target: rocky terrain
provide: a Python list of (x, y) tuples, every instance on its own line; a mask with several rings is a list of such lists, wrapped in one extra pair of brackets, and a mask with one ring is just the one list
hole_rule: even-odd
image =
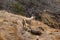
[(25, 16), (28, 17), (35, 16), (35, 19), (40, 21), (46, 24), (51, 27), (52, 25), (54, 29), (55, 28), (58, 28), (59, 30), (60, 26), (60, 0), (45, 0), (47, 1), (43, 0), (1, 0), (0, 3), (0, 10), (5, 10), (12, 13)]
[(60, 40), (60, 0), (0, 0), (0, 40)]
[(42, 22), (38, 21), (34, 19), (28, 20), (26, 20), (30, 18), (28, 18), (20, 15), (16, 15), (6, 11), (2, 10), (0, 12), (0, 40), (60, 40), (60, 29), (57, 29), (50, 27)]

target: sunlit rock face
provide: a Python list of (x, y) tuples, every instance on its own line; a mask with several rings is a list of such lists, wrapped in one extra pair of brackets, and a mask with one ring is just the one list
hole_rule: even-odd
[[(5, 10), (19, 15), (20, 14), (20, 15), (25, 15), (27, 17), (35, 16), (36, 18), (35, 19), (40, 21), (43, 21), (45, 24), (48, 24), (48, 26), (51, 26), (51, 24), (54, 24), (52, 25), (53, 26), (55, 27), (54, 25), (58, 25), (58, 27), (60, 27), (60, 0), (2, 0), (0, 1), (0, 8), (1, 10)], [(45, 14), (47, 13), (49, 17), (45, 17), (45, 18), (43, 17), (44, 14), (46, 16)], [(51, 19), (54, 20), (54, 22), (53, 21), (49, 21)], [(48, 19), (48, 22), (47, 22), (47, 19)], [(50, 23), (51, 23), (51, 24)], [(57, 27), (57, 26), (56, 27)]]
[[(0, 40), (60, 40), (60, 0), (0, 0)], [(33, 20), (27, 20), (28, 18), (27, 17), (29, 17), (30, 19), (31, 16), (35, 16), (35, 19)], [(18, 16), (20, 14), (21, 15), (25, 15), (26, 17), (21, 16)], [(5, 10), (6, 11), (1, 11), (1, 10)], [(19, 14), (17, 15), (15, 15), (15, 14)]]
[[(31, 18), (24, 17), (24, 16), (20, 16), (8, 12), (10, 12), (4, 11), (2, 10), (0, 11), (0, 40), (60, 40), (60, 29), (57, 29), (50, 27), (42, 22), (38, 21), (34, 19), (31, 20), (27, 20)], [(44, 16), (41, 17), (44, 19), (46, 18), (46, 16), (48, 16), (49, 18), (48, 19), (50, 18), (48, 14), (43, 14)], [(45, 16), (45, 15), (47, 15)], [(49, 21), (50, 21), (50, 20)], [(45, 22), (45, 21), (44, 22)]]

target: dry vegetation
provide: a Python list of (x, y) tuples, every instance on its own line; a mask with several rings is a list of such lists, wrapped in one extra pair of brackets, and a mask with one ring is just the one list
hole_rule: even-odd
[(57, 16), (56, 18), (55, 15), (49, 14), (49, 12), (43, 12), (41, 18), (42, 18), (42, 22), (53, 28), (60, 29), (60, 22), (56, 21), (59, 19), (56, 20)]
[[(30, 24), (27, 21), (29, 21), (29, 20), (28, 20), (25, 22), (26, 19), (29, 19), (26, 17), (15, 15), (11, 13), (9, 13), (5, 11), (0, 11), (0, 40), (49, 40), (50, 38), (51, 40), (60, 40), (60, 29), (55, 29), (50, 27), (51, 27), (43, 23), (46, 22), (45, 20), (42, 22), (36, 20), (32, 20), (30, 21)], [(46, 16), (43, 17), (41, 17), (45, 19), (47, 15), (49, 17), (49, 19), (51, 18), (49, 16), (48, 14), (43, 14), (46, 15)], [(49, 22), (51, 22), (54, 23), (55, 22), (49, 21), (49, 22), (47, 22), (49, 24)], [(25, 19), (25, 20), (24, 19)], [(24, 22), (25, 22), (25, 23)], [(23, 24), (24, 23), (24, 24)], [(48, 39), (47, 39), (48, 38)]]
[[(43, 0), (0, 0), (0, 40), (60, 40), (60, 0), (45, 0), (47, 1)], [(35, 18), (34, 19), (28, 18), (31, 17), (33, 15)]]

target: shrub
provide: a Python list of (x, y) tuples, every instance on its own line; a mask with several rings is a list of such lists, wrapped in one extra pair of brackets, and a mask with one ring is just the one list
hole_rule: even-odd
[(24, 6), (18, 3), (12, 3), (12, 10), (15, 14), (24, 15), (25, 15), (24, 12), (25, 14)]

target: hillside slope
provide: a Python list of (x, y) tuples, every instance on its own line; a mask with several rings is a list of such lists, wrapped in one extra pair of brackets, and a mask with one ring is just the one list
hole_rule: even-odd
[(27, 17), (31, 17), (32, 15), (35, 16), (35, 19), (40, 21), (53, 28), (60, 29), (60, 0), (45, 0), (47, 1), (43, 0), (1, 0), (0, 3), (0, 10), (5, 10), (9, 12), (11, 12), (15, 14), (22, 15)]
[(19, 16), (8, 12), (6, 11), (1, 10), (0, 13), (0, 40), (60, 40), (60, 29), (57, 29), (50, 27), (42, 22), (38, 21), (34, 19), (30, 20), (26, 20), (29, 18), (21, 16), (19, 14)]

